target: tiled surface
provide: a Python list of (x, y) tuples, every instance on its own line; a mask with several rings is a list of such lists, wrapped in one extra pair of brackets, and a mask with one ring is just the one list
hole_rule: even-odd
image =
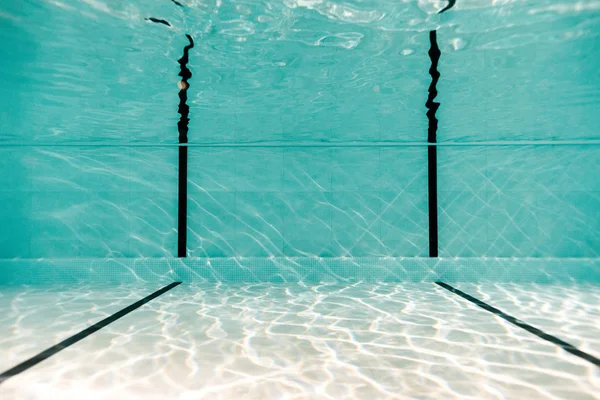
[[(389, 148), (196, 148), (189, 148), (188, 246), (190, 255), (202, 257), (339, 256), (368, 257), (416, 257), (428, 255), (428, 214), (426, 155), (424, 146)], [(2, 243), (0, 257), (160, 257), (174, 254), (177, 237), (177, 150), (173, 148), (82, 147), (30, 148), (2, 148), (4, 170), (13, 172), (2, 175), (0, 184), (3, 208)], [(600, 146), (439, 146), (438, 155), (439, 255), (451, 257), (597, 257), (600, 246), (600, 173)]]
[(427, 193), (417, 190), (409, 192), (401, 192), (391, 191), (381, 192), (381, 212), (379, 220), (380, 226), (381, 251), (383, 256), (400, 257), (406, 254), (416, 254), (421, 257), (427, 256), (428, 246), (428, 234)]
[(283, 211), (284, 223), (287, 228), (285, 232), (284, 253), (291, 256), (305, 256), (313, 254), (320, 256), (332, 255), (332, 242), (333, 234), (331, 225), (332, 209), (329, 205), (331, 201), (331, 192), (307, 192), (285, 193), (285, 203)]
[(600, 283), (600, 258), (589, 259), (579, 258), (438, 258), (344, 257), (309, 257), (302, 255), (297, 257), (177, 258), (53, 259), (25, 260), (0, 260), (0, 284), (7, 287), (18, 285), (42, 286), (54, 283), (59, 284), (85, 285), (96, 282), (117, 284), (124, 283), (163, 283), (167, 281), (179, 280), (187, 282), (262, 283), (302, 282), (309, 284), (323, 283), (388, 282), (394, 283), (409, 282), (433, 282), (439, 280), (450, 282), (505, 282), (551, 284)]
[[(425, 103), (430, 82), (429, 31), (436, 28), (440, 53), (438, 92), (439, 142), (480, 142), (488, 148), (439, 148), (440, 254), (451, 257), (597, 257), (600, 246), (598, 147), (497, 147), (489, 142), (520, 141), (598, 141), (598, 10), (594, 2), (500, 1), (456, 5), (449, 13), (437, 16), (443, 1), (396, 1), (336, 3), (317, 1), (185, 3), (185, 10), (169, 2), (129, 2), (2, 2), (0, 33), (8, 62), (1, 63), (0, 141), (30, 145), (82, 142), (94, 145), (121, 143), (156, 145), (177, 143), (177, 61), (187, 43), (183, 30), (197, 39), (189, 57), (190, 144), (239, 145), (232, 148), (190, 149), (189, 250), (193, 256), (427, 256), (426, 152), (423, 147), (385, 149), (381, 143), (400, 145), (422, 143), (426, 139), (427, 123)], [(176, 245), (176, 152), (174, 148), (12, 147), (0, 149), (0, 257), (153, 257), (173, 255)], [(169, 21), (171, 28), (144, 20), (151, 14)], [(311, 147), (242, 148), (241, 144), (259, 146), (315, 146)], [(332, 143), (356, 148), (321, 148)]]
[(286, 148), (283, 150), (284, 164), (283, 166), (284, 192), (330, 192), (332, 189), (332, 163), (335, 152), (329, 148)]
[(335, 192), (332, 196), (331, 206), (332, 210), (332, 229), (334, 254), (347, 257), (356, 256), (377, 256), (381, 254), (381, 224), (380, 217), (382, 210), (381, 198), (378, 192)]
[[(184, 283), (74, 345), (2, 384), (0, 395), (7, 398), (80, 398), (83, 392), (87, 398), (259, 399), (272, 398), (325, 399), (416, 399), (496, 399), (594, 399), (600, 387), (600, 372), (598, 368), (432, 284), (278, 285), (274, 284), (226, 285)], [(103, 299), (112, 298), (111, 307), (122, 301), (145, 296), (161, 286), (119, 286), (112, 289), (73, 288), (67, 293), (25, 289), (4, 298), (11, 311), (3, 316), (7, 325), (18, 330), (6, 332), (1, 343), (11, 358), (1, 365), (9, 365), (46, 346), (37, 339), (40, 332), (55, 338), (65, 338), (86, 319), (91, 323), (109, 309)], [(526, 288), (529, 297), (556, 302), (564, 289), (569, 292), (574, 312), (589, 313), (589, 300), (597, 295), (597, 287), (587, 287), (584, 296), (575, 287), (543, 286), (533, 290)], [(570, 338), (593, 352), (598, 336), (589, 336), (599, 328), (585, 323), (578, 325), (562, 314), (546, 328), (559, 330), (565, 323), (588, 328), (588, 332), (572, 333)], [(524, 320), (533, 315), (527, 303), (515, 305)], [(57, 316), (50, 321), (22, 316), (40, 314)], [(521, 293), (519, 286), (510, 286), (508, 294)], [(56, 313), (56, 308), (73, 311), (79, 305), (77, 312)], [(506, 296), (496, 297), (495, 301), (508, 302)]]
[(600, 291), (598, 285), (541, 285), (533, 283), (524, 284), (504, 283), (463, 283), (454, 283), (454, 287), (490, 304), (506, 313), (550, 334), (556, 336), (583, 351), (600, 357)]
[[(19, 286), (3, 287), (0, 296), (0, 308), (4, 311), (0, 317), (0, 371), (4, 371), (79, 332), (126, 307), (151, 293), (154, 289), (140, 285), (105, 285), (98, 282), (94, 285), (79, 285), (75, 288), (69, 283), (55, 283), (41, 287), (27, 287)], [(28, 336), (33, 340), (23, 340)]]
[(176, 249), (177, 181), (177, 148), (81, 147), (32, 148), (26, 147), (0, 148), (4, 165), (0, 193), (3, 206), (0, 215), (7, 217), (0, 231), (1, 237), (0, 258), (37, 258), (102, 257), (171, 256)]
[(421, 256), (427, 253), (426, 196), (426, 150), (421, 147), (389, 148), (382, 149), (365, 147), (347, 148), (259, 148), (213, 149), (191, 147), (190, 152), (190, 184), (189, 189), (190, 209), (188, 222), (191, 233), (188, 244), (191, 256), (237, 256), (254, 257), (285, 256)]
[(438, 178), (440, 223), (440, 256), (479, 257), (598, 257), (600, 246), (600, 175), (600, 146), (469, 146), (465, 147), (443, 147), (438, 149)]

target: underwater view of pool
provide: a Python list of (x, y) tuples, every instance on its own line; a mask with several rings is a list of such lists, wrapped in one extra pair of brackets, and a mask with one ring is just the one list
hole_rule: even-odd
[(600, 2), (591, 0), (170, 0), (4, 0), (0, 8), (0, 399), (338, 399), (598, 399), (600, 388)]

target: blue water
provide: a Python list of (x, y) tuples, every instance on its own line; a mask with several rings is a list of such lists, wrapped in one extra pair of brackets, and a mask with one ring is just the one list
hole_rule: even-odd
[[(0, 375), (0, 398), (289, 399), (594, 399), (600, 391), (600, 368), (432, 283), (447, 283), (596, 357), (600, 357), (600, 133), (600, 2), (593, 0), (461, 0), (441, 15), (446, 0), (209, 0), (131, 0), (3, 0), (0, 11), (0, 374), (175, 281), (183, 284), (5, 382)], [(177, 258), (180, 63), (188, 35), (195, 41), (188, 60), (189, 141), (186, 258)], [(436, 144), (428, 143), (429, 33), (435, 29), (440, 50)], [(436, 146), (439, 258), (430, 258), (428, 146)]]
[[(443, 14), (436, 14), (442, 2), (376, 2), (336, 3), (321, 1), (187, 3), (185, 8), (166, 1), (155, 4), (90, 1), (73, 2), (5, 2), (2, 7), (0, 33), (4, 48), (0, 130), (2, 220), (0, 258), (44, 258), (169, 257), (176, 255), (178, 74), (186, 33), (196, 39), (190, 54), (190, 90), (188, 256), (201, 257), (420, 257), (428, 255), (426, 92), (430, 83), (429, 30), (436, 29), (441, 53), (440, 64), (438, 128), (439, 254), (444, 257), (598, 257), (600, 249), (598, 98), (599, 10), (595, 2), (509, 1), (490, 6), (462, 2)], [(171, 27), (144, 20), (150, 17), (168, 20)]]
[[(203, 257), (338, 256), (428, 256), (426, 140), (427, 122), (424, 105), (429, 83), (428, 30), (437, 29), (442, 56), (440, 61), (438, 141), (442, 144), (478, 143), (474, 146), (438, 146), (440, 255), (450, 257), (598, 257), (600, 246), (598, 114), (598, 10), (595, 2), (508, 2), (493, 7), (465, 3), (439, 16), (436, 2), (327, 3), (321, 1), (194, 3), (182, 8), (166, 1), (150, 6), (143, 2), (70, 2), (8, 2), (2, 6), (0, 34), (5, 47), (0, 130), (2, 173), (2, 258), (162, 257), (176, 254), (177, 149), (165, 146), (177, 144), (177, 74), (187, 32), (197, 40), (190, 54), (190, 143), (205, 145), (190, 148), (189, 255)], [(171, 28), (143, 20), (149, 16), (170, 21)]]

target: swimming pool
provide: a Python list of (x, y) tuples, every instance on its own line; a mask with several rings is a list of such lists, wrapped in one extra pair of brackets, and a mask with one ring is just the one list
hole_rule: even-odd
[[(7, 398), (75, 398), (84, 396), (94, 398), (367, 398), (570, 398), (595, 399), (600, 381), (596, 365), (526, 331), (431, 283), (366, 283), (343, 284), (203, 283), (188, 282), (180, 285), (124, 317), (3, 383), (2, 391)], [(2, 367), (6, 369), (80, 331), (147, 295), (159, 286), (121, 285), (61, 285), (3, 290), (0, 300), (8, 313), (3, 314)], [(477, 284), (459, 283), (454, 286), (570, 343), (588, 354), (598, 354), (599, 293), (596, 285)]]
[(196, 1), (43, 0), (0, 4), (0, 38), (5, 56), (0, 66), (0, 396), (8, 399), (73, 398), (282, 399), (440, 399), (595, 399), (600, 391), (600, 190), (599, 82), (600, 6), (594, 1), (507, 0), (490, 2), (425, 0), (385, 1)]

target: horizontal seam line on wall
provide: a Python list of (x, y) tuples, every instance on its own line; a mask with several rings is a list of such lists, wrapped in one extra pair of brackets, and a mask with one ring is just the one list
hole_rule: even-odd
[(564, 146), (569, 145), (592, 146), (600, 145), (600, 140), (584, 140), (580, 141), (511, 141), (504, 142), (500, 141), (486, 142), (439, 142), (435, 143), (421, 142), (387, 143), (325, 143), (311, 144), (291, 143), (287, 144), (241, 143), (206, 144), (198, 143), (130, 143), (126, 142), (104, 143), (75, 142), (73, 143), (30, 143), (10, 142), (0, 143), (0, 148), (3, 147), (189, 147), (212, 148), (337, 148), (386, 148), (430, 146), (441, 147), (447, 146), (452, 147), (471, 146), (475, 147), (494, 146)]

